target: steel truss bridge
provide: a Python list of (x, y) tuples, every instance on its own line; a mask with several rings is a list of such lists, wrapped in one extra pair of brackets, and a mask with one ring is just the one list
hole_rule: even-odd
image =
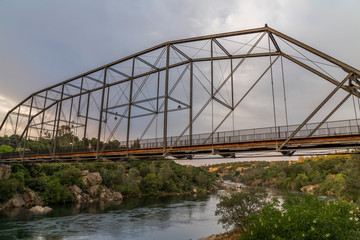
[(136, 156), (140, 157), (169, 156), (190, 158), (197, 154), (218, 154), (224, 157), (234, 157), (236, 153), (256, 151), (278, 152), (288, 157), (298, 150), (311, 149), (356, 148), (360, 145), (360, 121), (357, 115), (360, 109), (359, 75), (360, 71), (332, 57), (265, 25), (261, 28), (205, 36), (167, 42), (126, 57), (31, 94), (8, 112), (0, 126), (0, 145), (11, 145), (13, 150), (0, 154), (0, 162), (44, 162), (94, 160), (116, 160)]

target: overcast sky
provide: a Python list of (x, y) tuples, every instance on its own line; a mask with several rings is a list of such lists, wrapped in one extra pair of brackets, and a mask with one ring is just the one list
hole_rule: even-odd
[(360, 0), (354, 0), (202, 0), (53, 0), (0, 0), (0, 122), (6, 112), (31, 93), (92, 69), (163, 42), (195, 36), (261, 27), (266, 23), (271, 27), (341, 60), (356, 68), (360, 69), (360, 30)]

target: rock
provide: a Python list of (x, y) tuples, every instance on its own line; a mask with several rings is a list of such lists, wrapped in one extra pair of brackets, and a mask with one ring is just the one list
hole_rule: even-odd
[(0, 164), (0, 179), (8, 179), (10, 177), (11, 171), (11, 166), (2, 164)]
[(76, 194), (78, 194), (82, 193), (82, 189), (77, 186), (78, 185), (72, 185), (74, 186), (70, 186), (69, 189), (70, 190)]
[(87, 176), (89, 173), (89, 171), (87, 170), (83, 170), (82, 172), (82, 176)]
[(24, 200), (22, 195), (18, 193), (16, 193), (8, 202), (6, 205), (7, 208), (14, 208), (23, 207), (25, 204), (26, 203), (25, 200)]
[(33, 206), (30, 210), (30, 212), (37, 213), (46, 213), (52, 211), (52, 208), (48, 207), (36, 206), (34, 208)]
[(89, 184), (91, 186), (100, 185), (102, 182), (102, 178), (99, 172), (93, 172), (89, 173), (89, 172), (85, 175), (84, 176), (86, 170), (84, 171), (82, 171), (83, 176), (83, 180), (85, 184)]
[(198, 192), (198, 190), (194, 188), (191, 192), (193, 194), (197, 194)]
[(305, 186), (300, 189), (302, 192), (311, 193), (309, 194), (314, 194), (316, 190), (319, 186), (319, 184), (314, 184), (316, 185), (309, 185)]
[(87, 191), (91, 197), (96, 197), (98, 193), (98, 186), (91, 186)]
[(27, 189), (22, 193), (23, 198), (25, 202), (25, 207), (29, 207), (37, 205), (43, 205), (43, 201), (41, 199), (34, 191)]
[(122, 200), (122, 196), (121, 193), (115, 191), (104, 186), (103, 187), (100, 194), (100, 200), (107, 201), (120, 201)]
[(117, 192), (116, 193), (114, 190), (112, 199), (115, 201), (121, 201), (122, 199), (123, 198), (121, 193)]

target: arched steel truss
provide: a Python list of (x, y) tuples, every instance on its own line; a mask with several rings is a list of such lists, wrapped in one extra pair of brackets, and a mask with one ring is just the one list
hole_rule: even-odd
[[(28, 139), (50, 138), (53, 143), (48, 152), (52, 159), (63, 153), (57, 147), (57, 140), (64, 126), (71, 127), (73, 132), (77, 131), (78, 137), (96, 138), (97, 146), (91, 146), (98, 159), (106, 152), (106, 142), (116, 138), (121, 123), (123, 127), (121, 147), (128, 154), (134, 151), (134, 143), (142, 145), (145, 141), (144, 137), (152, 124), (157, 120), (156, 116), (161, 115), (162, 136), (152, 136), (155, 140), (146, 145), (146, 149), (157, 148), (165, 155), (178, 146), (204, 146), (210, 143), (214, 145), (214, 136), (223, 124), (264, 75), (271, 71), (275, 62), (285, 59), (299, 66), (317, 76), (333, 84), (335, 88), (311, 113), (301, 124), (290, 127), (291, 131), (280, 137), (280, 127), (275, 125), (273, 134), (278, 135), (276, 146), (273, 150), (288, 153), (287, 146), (313, 117), (334, 95), (340, 88), (349, 94), (318, 124), (313, 124), (306, 137), (312, 137), (343, 103), (351, 96), (360, 97), (359, 88), (360, 71), (307, 45), (266, 26), (260, 28), (191, 38), (167, 42), (126, 57), (31, 94), (7, 113), (0, 127), (0, 136), (16, 134), (21, 158), (27, 157), (26, 144)], [(270, 58), (269, 64), (253, 84), (241, 98), (234, 100), (234, 74), (242, 65), (245, 60), (255, 58)], [(342, 69), (345, 74), (345, 78), (337, 79), (283, 51), (278, 44), (279, 40), (308, 52), (316, 57)], [(193, 124), (202, 115), (204, 110), (215, 101), (228, 111), (220, 122), (212, 127), (211, 132), (203, 136), (202, 141), (194, 143)], [(208, 93), (208, 99), (194, 112), (194, 94), (193, 90), (195, 65), (203, 62), (209, 63), (209, 73), (208, 86), (202, 86)], [(187, 122), (178, 135), (169, 139), (168, 131), (169, 127), (168, 116), (170, 112), (187, 111)], [(219, 83), (215, 85), (214, 62), (225, 60), (230, 63), (230, 69), (227, 74)], [(244, 48), (241, 53), (227, 48), (224, 43), (224, 39), (248, 35), (250, 40), (241, 44)], [(145, 129), (140, 135), (131, 135), (132, 120), (148, 117), (144, 123)], [(188, 99), (176, 97), (174, 93), (186, 74), (187, 84), (183, 86)], [(200, 50), (206, 40), (211, 49), (202, 55), (195, 51), (184, 51), (192, 48), (192, 44), (198, 45)], [(222, 100), (221, 91), (225, 85), (229, 86), (231, 94), (228, 101)], [(268, 42), (268, 49), (259, 47), (259, 43), (264, 40)], [(177, 77), (170, 76), (174, 68), (179, 72)], [(152, 89), (151, 93), (144, 93), (146, 84)], [(359, 125), (357, 118), (353, 126)], [(70, 153), (76, 152), (73, 148)], [(111, 92), (116, 89), (116, 93)]]

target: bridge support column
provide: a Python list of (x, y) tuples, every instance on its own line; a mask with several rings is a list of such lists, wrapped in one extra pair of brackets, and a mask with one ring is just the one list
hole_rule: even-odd
[(102, 95), (100, 107), (99, 121), (98, 132), (97, 141), (97, 145), (96, 150), (97, 148), (96, 157), (98, 161), (99, 159), (100, 148), (101, 134), (102, 131), (103, 115), (104, 102), (105, 94), (106, 79), (107, 75), (107, 68), (104, 68), (104, 75), (102, 91)]
[(65, 84), (62, 84), (62, 87), (60, 101), (58, 107), (57, 115), (55, 117), (55, 122), (57, 121), (55, 129), (54, 145), (53, 148), (53, 159), (55, 158), (56, 150), (57, 140), (59, 129), (61, 116), (62, 106), (62, 101), (64, 93), (64, 90)]
[(126, 144), (126, 148), (128, 149), (130, 148), (129, 143), (130, 132), (131, 116), (132, 97), (133, 93), (133, 84), (134, 78), (133, 80), (134, 75), (135, 61), (135, 57), (133, 58), (132, 67), (132, 73), (130, 81), (130, 90), (129, 97), (128, 114), (128, 118), (127, 131)]
[(192, 146), (192, 138), (193, 130), (192, 118), (193, 110), (193, 62), (190, 62), (190, 93), (189, 116), (189, 145)]
[(166, 66), (165, 85), (165, 91), (164, 110), (164, 115), (163, 134), (163, 154), (166, 155), (167, 149), (167, 123), (168, 105), (168, 94), (169, 76), (169, 64), (170, 50), (170, 46), (169, 43), (166, 47), (166, 52), (167, 50), (166, 57)]

